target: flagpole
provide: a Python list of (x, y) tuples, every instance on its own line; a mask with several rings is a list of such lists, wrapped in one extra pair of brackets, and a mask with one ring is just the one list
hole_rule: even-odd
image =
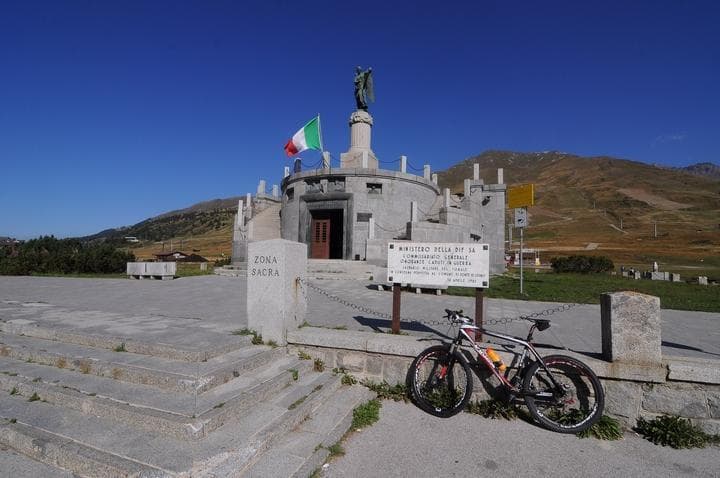
[(317, 116), (318, 120), (318, 133), (320, 141), (321, 150), (321, 154), (324, 150), (324, 148), (322, 138), (321, 123), (320, 119), (320, 115), (319, 112)]

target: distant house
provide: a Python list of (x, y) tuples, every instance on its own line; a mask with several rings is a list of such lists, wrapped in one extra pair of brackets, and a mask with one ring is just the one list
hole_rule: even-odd
[(166, 252), (158, 253), (154, 254), (157, 260), (163, 262), (208, 262), (207, 259), (199, 255), (193, 253), (191, 254), (187, 254), (181, 251), (172, 251), (170, 252)]

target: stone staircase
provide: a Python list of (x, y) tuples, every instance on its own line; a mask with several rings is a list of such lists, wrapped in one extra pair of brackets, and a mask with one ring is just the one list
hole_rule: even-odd
[(245, 277), (247, 272), (247, 262), (239, 262), (232, 265), (226, 265), (219, 267), (214, 268), (214, 274), (217, 275), (232, 277)]
[(164, 343), (151, 343), (52, 327), (41, 322), (15, 318), (10, 320), (0, 312), (0, 446), (13, 451), (0, 453), (0, 469), (4, 469), (4, 460), (17, 460), (17, 454), (24, 455), (26, 476), (34, 476), (38, 467), (52, 467), (59, 476), (185, 476), (200, 477), (241, 476), (306, 477), (327, 458), (327, 447), (337, 442), (350, 425), (353, 408), (372, 397), (363, 387), (342, 385), (338, 375), (313, 370), (313, 362), (287, 353), (287, 349), (251, 344), (248, 337), (216, 333), (222, 346), (195, 349)]
[(281, 203), (270, 203), (251, 218), (252, 230), (252, 241), (258, 241), (281, 238), (281, 228), (280, 215)]

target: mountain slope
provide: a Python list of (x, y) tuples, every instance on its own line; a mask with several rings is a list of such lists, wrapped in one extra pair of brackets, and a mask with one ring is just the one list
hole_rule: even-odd
[(525, 232), (528, 247), (544, 249), (546, 256), (588, 250), (592, 253), (609, 255), (619, 263), (645, 265), (655, 260), (673, 266), (683, 263), (688, 267), (720, 267), (720, 230), (718, 226), (720, 215), (720, 181), (675, 170), (609, 157), (581, 157), (561, 152), (523, 153), (504, 151), (488, 151), (468, 159), (439, 174), (440, 185), (462, 192), (462, 179), (472, 176), (473, 163), (480, 163), (481, 176), (488, 183), (496, 182), (497, 168), (504, 168), (504, 181), (509, 185), (535, 183), (536, 205), (529, 209), (530, 223)]

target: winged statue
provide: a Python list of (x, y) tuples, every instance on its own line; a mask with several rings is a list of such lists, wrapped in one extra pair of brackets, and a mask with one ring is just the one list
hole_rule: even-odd
[(372, 69), (371, 67), (364, 71), (361, 66), (357, 66), (354, 80), (355, 92), (355, 97), (357, 109), (367, 111), (368, 109), (368, 102), (375, 102), (372, 74)]

